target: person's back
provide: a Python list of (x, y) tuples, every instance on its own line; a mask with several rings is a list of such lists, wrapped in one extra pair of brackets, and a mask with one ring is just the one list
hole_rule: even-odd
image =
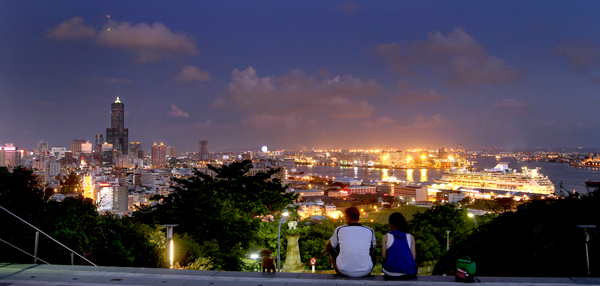
[(391, 231), (384, 236), (382, 242), (382, 254), (384, 261), (382, 267), (384, 274), (391, 276), (400, 276), (413, 277), (417, 275), (417, 268), (415, 260), (415, 256), (416, 252), (414, 239), (411, 235), (407, 233), (408, 229), (408, 225), (405, 219), (401, 213), (396, 212), (391, 215), (389, 220)]
[(374, 232), (371, 228), (362, 225), (358, 223), (359, 217), (359, 213), (356, 208), (352, 207), (346, 210), (346, 225), (337, 228), (328, 242), (327, 248), (330, 254), (330, 261), (337, 273), (352, 277), (359, 277), (369, 275), (373, 268), (373, 262), (370, 254), (371, 249), (375, 247), (376, 243)]
[(376, 246), (373, 241), (374, 233), (372, 229), (357, 223), (351, 223), (346, 225), (338, 227), (335, 231), (331, 241), (333, 246), (339, 245), (339, 254), (336, 260), (336, 262), (339, 272), (347, 276), (356, 277), (364, 276), (370, 274), (373, 268), (373, 265), (370, 253), (371, 246)]

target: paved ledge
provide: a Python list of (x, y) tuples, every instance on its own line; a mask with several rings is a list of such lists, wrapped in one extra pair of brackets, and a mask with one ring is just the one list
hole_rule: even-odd
[[(311, 285), (334, 286), (375, 285), (381, 286), (408, 285), (458, 285), (463, 284), (454, 282), (454, 277), (448, 276), (419, 276), (414, 280), (388, 280), (383, 276), (372, 276), (360, 278), (353, 278), (329, 274), (295, 273), (270, 273), (180, 270), (145, 268), (107, 267), (52, 265), (12, 264), (0, 264), (0, 286), (43, 285), (51, 286), (66, 285), (91, 285), (95, 286), (110, 285), (144, 285), (207, 286), (307, 286)], [(579, 284), (600, 285), (600, 278), (583, 278), (507, 277), (478, 277), (479, 284), (496, 285), (575, 285)]]

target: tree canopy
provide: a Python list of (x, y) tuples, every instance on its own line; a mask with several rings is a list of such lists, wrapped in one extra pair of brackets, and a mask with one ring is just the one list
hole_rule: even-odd
[(143, 208), (133, 215), (145, 223), (168, 224), (180, 224), (175, 228), (176, 232), (189, 234), (195, 241), (203, 245), (206, 255), (212, 258), (216, 267), (225, 270), (240, 270), (245, 252), (256, 238), (256, 234), (260, 226), (261, 217), (280, 211), (293, 202), (298, 195), (286, 192), (287, 186), (283, 186), (280, 180), (274, 177), (279, 170), (272, 169), (252, 175), (248, 174), (252, 167), (251, 161), (236, 162), (219, 168), (209, 165), (208, 169), (215, 174), (212, 176), (196, 170), (195, 176), (176, 180), (176, 189), (174, 193), (166, 197), (155, 197), (159, 202), (149, 207)]
[[(555, 200), (534, 200), (519, 206), (515, 212), (506, 212), (501, 214), (495, 219), (486, 224), (479, 226), (479, 230), (463, 241), (453, 245), (451, 249), (440, 259), (434, 270), (434, 274), (452, 274), (457, 259), (463, 256), (470, 256), (477, 264), (477, 275), (486, 276), (535, 276), (544, 277), (553, 276), (568, 277), (587, 276), (584, 230), (577, 225), (600, 225), (600, 216), (596, 208), (600, 203), (600, 195), (597, 190), (581, 197), (573, 196)], [(598, 234), (595, 229), (591, 229), (589, 245), (590, 263), (593, 277), (600, 275), (600, 253)]]

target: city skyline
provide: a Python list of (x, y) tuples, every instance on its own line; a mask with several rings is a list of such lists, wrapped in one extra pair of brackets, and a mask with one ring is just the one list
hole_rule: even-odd
[(135, 2), (104, 1), (100, 3), (72, 1), (56, 2), (0, 1), (0, 39), (0, 146), (10, 142), (22, 149), (32, 150), (42, 140), (51, 146), (68, 146), (74, 138), (91, 141), (111, 126), (110, 106), (118, 96), (125, 107), (124, 121), (129, 130), (128, 141), (140, 142), (148, 151), (153, 142), (163, 142), (182, 151), (199, 151), (199, 141), (208, 140), (210, 151), (266, 147), (273, 149), (369, 149), (462, 147), (475, 150), (497, 146), (507, 150), (599, 146), (600, 132), (595, 108), (600, 102), (600, 28), (595, 25), (600, 19), (600, 1), (514, 1), (492, 2), (470, 1), (398, 1), (393, 3), (360, 1), (302, 2), (255, 1), (153, 3), (142, 6)]

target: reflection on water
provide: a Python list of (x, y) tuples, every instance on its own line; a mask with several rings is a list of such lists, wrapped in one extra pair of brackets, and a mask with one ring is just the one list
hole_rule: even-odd
[(414, 181), (413, 176), (413, 169), (407, 169), (406, 172), (406, 180), (409, 181)]
[(380, 170), (382, 171), (382, 180), (388, 180), (389, 178), (389, 177), (388, 173), (389, 169), (384, 169)]
[(427, 169), (421, 169), (420, 172), (421, 170), (420, 174), (421, 172), (421, 177), (419, 181), (420, 182), (427, 182), (428, 180), (427, 173)]

